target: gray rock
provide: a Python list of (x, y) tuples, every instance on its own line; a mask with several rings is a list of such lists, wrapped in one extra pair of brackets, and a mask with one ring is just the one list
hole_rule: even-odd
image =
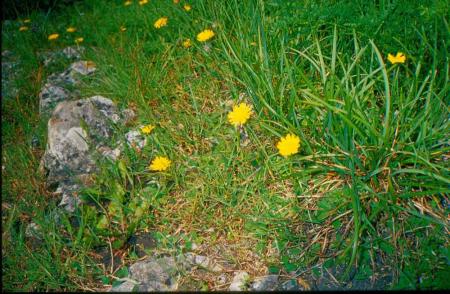
[(139, 287), (137, 286), (139, 285), (130, 281), (126, 281), (121, 284), (117, 286), (111, 288), (109, 292), (132, 292), (135, 288)]
[(80, 59), (85, 50), (85, 48), (81, 46), (77, 47), (72, 47), (70, 46), (63, 49), (62, 52), (65, 57), (69, 59)]
[(76, 192), (80, 189), (80, 184), (86, 185), (89, 181), (89, 175), (93, 173), (97, 170), (96, 164), (93, 158), (94, 152), (102, 147), (106, 146), (113, 132), (111, 125), (114, 122), (119, 122), (118, 117), (120, 117), (115, 106), (111, 100), (100, 96), (95, 96), (90, 98), (73, 101), (65, 101), (58, 104), (51, 117), (48, 123), (48, 134), (47, 147), (42, 160), (42, 167), (47, 170), (47, 186), (59, 186), (55, 193), (62, 194), (61, 206), (65, 206), (68, 211), (74, 211), (76, 204), (80, 202), (76, 196)]
[(89, 75), (96, 71), (96, 64), (91, 61), (79, 61), (74, 63), (70, 66), (70, 68), (71, 70), (82, 75)]
[(304, 290), (303, 287), (300, 286), (295, 279), (292, 279), (285, 282), (281, 285), (280, 290), (287, 291), (299, 291)]
[(32, 222), (28, 224), (25, 230), (25, 236), (29, 238), (33, 238), (42, 239), (40, 228), (41, 227), (37, 224), (33, 222)]
[(127, 144), (131, 147), (137, 147), (135, 148), (141, 149), (146, 145), (147, 141), (146, 137), (144, 137), (140, 131), (136, 130), (131, 130), (125, 134)]
[(193, 253), (187, 253), (183, 256), (185, 257), (187, 262), (189, 262), (191, 266), (199, 266), (209, 271), (216, 272), (220, 272), (224, 269), (221, 266), (213, 261), (208, 257), (200, 255), (197, 255)]
[(57, 86), (53, 84), (49, 83), (45, 84), (40, 93), (39, 96), (40, 101), (39, 108), (41, 114), (50, 112), (50, 110), (54, 108), (58, 102), (67, 100), (71, 97), (71, 93), (63, 87)]
[(231, 283), (229, 287), (229, 291), (243, 291), (247, 290), (247, 282), (249, 278), (249, 274), (247, 272), (243, 271), (238, 271), (240, 272), (236, 272)]
[(175, 258), (171, 257), (161, 257), (157, 258), (149, 258), (143, 261), (140, 261), (130, 266), (130, 278), (139, 282), (140, 282), (139, 291), (172, 291), (177, 289), (176, 276), (182, 269), (178, 266)]
[(278, 283), (278, 275), (266, 275), (268, 276), (259, 277), (255, 279), (250, 288), (251, 291), (273, 291), (277, 289)]

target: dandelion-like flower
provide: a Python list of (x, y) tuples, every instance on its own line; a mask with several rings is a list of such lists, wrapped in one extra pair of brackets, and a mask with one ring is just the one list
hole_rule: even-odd
[(228, 118), (229, 122), (235, 126), (237, 126), (245, 124), (248, 119), (250, 118), (252, 111), (250, 106), (245, 103), (241, 103), (238, 105), (233, 107), (233, 110), (228, 114)]
[(75, 43), (78, 44), (83, 42), (84, 40), (84, 38), (83, 37), (79, 37), (75, 39)]
[(69, 33), (72, 33), (76, 31), (76, 28), (72, 27), (69, 27), (65, 30)]
[(184, 10), (186, 11), (190, 11), (192, 7), (190, 5), (186, 4), (184, 6)]
[(298, 150), (300, 146), (300, 138), (297, 136), (293, 134), (289, 134), (284, 137), (282, 137), (276, 146), (279, 151), (280, 154), (284, 157), (298, 153)]
[(182, 45), (184, 46), (182, 47), (188, 48), (192, 46), (191, 40), (189, 39), (185, 39), (187, 40), (183, 41)]
[(23, 20), (23, 23), (30, 23), (31, 21), (31, 19), (27, 19)]
[(151, 131), (156, 127), (150, 124), (148, 125), (147, 125), (140, 127), (141, 132), (144, 134), (150, 134), (151, 132)]
[(150, 170), (155, 171), (164, 171), (168, 169), (171, 164), (171, 162), (167, 157), (161, 156), (157, 156), (151, 163), (149, 167)]
[(141, 0), (140, 2), (139, 0), (139, 5), (142, 5), (140, 6), (147, 4), (148, 2), (148, 0)]
[(122, 32), (124, 32), (128, 29), (126, 27), (122, 26), (121, 25), (120, 30)]
[(215, 35), (215, 34), (212, 30), (208, 29), (203, 30), (205, 31), (200, 32), (197, 36), (197, 40), (200, 42), (204, 42), (214, 37)]
[(132, 4), (132, 1), (125, 1), (124, 4), (124, 6), (128, 6)]
[(162, 17), (160, 18), (154, 23), (154, 27), (158, 29), (167, 25), (168, 21), (168, 18), (166, 17)]
[(27, 31), (29, 29), (28, 26), (21, 26), (19, 29), (19, 31)]
[(59, 38), (59, 34), (55, 33), (53, 34), (52, 34), (48, 36), (48, 40), (55, 40)]
[(406, 59), (406, 57), (404, 53), (400, 52), (398, 52), (395, 56), (389, 53), (388, 56), (388, 60), (393, 64), (400, 63), (404, 63)]

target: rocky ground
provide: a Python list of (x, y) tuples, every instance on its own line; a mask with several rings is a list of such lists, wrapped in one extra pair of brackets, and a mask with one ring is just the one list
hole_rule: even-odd
[[(133, 119), (135, 115), (131, 109), (119, 109), (108, 97), (96, 96), (81, 98), (77, 86), (85, 76), (95, 75), (96, 66), (92, 61), (82, 59), (84, 49), (68, 47), (61, 51), (43, 53), (44, 65), (49, 66), (56, 60), (62, 58), (72, 62), (63, 72), (51, 74), (44, 83), (39, 95), (40, 112), (42, 119), (48, 119), (48, 131), (47, 146), (39, 168), (46, 176), (48, 189), (60, 199), (60, 209), (54, 213), (57, 222), (59, 213), (72, 213), (78, 205), (84, 205), (76, 194), (80, 189), (91, 184), (91, 175), (97, 171), (96, 158), (100, 156), (115, 160), (119, 157), (125, 143), (141, 149), (147, 143), (137, 128), (129, 130), (121, 140), (112, 143), (111, 138), (115, 137), (113, 124), (124, 124)], [(263, 270), (266, 274), (255, 278), (223, 259), (200, 254), (194, 244), (191, 252), (175, 255), (169, 255), (158, 250), (158, 244), (150, 233), (132, 236), (127, 245), (139, 258), (137, 262), (128, 265), (128, 277), (116, 279), (122, 283), (109, 289), (114, 292), (147, 291), (201, 290), (207, 281), (215, 280), (216, 290), (228, 290), (233, 291), (310, 290), (369, 289), (382, 289), (391, 282), (392, 276), (387, 272), (380, 271), (380, 277), (374, 279), (356, 280), (343, 284), (336, 278), (344, 269), (336, 267), (329, 269), (319, 266), (285, 276), (269, 274), (267, 269)], [(5, 51), (2, 55), (2, 97), (12, 98), (17, 90), (14, 85), (14, 81), (20, 72), (17, 68), (21, 63), (14, 58), (13, 52)], [(106, 246), (98, 250), (98, 260), (104, 267), (116, 269), (124, 265), (121, 256), (111, 256), (111, 250)], [(39, 226), (31, 222), (26, 231), (27, 236), (37, 247), (39, 242)]]

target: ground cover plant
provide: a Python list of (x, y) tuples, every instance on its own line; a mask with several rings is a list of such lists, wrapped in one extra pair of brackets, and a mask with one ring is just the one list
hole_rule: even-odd
[[(449, 289), (449, 134), (449, 5), (447, 1), (284, 1), (280, 0), (256, 1), (92, 1), (84, 0), (50, 12), (34, 11), (2, 23), (2, 49), (14, 52), (17, 63), (14, 96), (2, 98), (2, 280), (4, 290), (106, 290), (126, 273), (126, 266), (139, 258), (127, 245), (131, 237), (142, 232), (152, 232), (161, 251), (172, 253), (186, 251), (201, 243), (205, 255), (221, 245), (223, 258), (254, 276), (270, 272), (288, 276), (313, 289), (306, 277), (317, 275), (318, 266), (329, 269), (343, 285), (369, 279), (384, 289)], [(39, 56), (40, 51), (61, 49), (69, 45), (86, 47), (85, 57), (97, 65), (96, 75), (85, 79), (80, 88), (82, 98), (100, 94), (113, 100), (121, 108), (132, 108), (138, 116), (129, 124), (117, 127), (115, 141), (131, 128), (139, 128), (149, 143), (141, 150), (128, 146), (117, 161), (97, 158), (101, 171), (94, 176), (92, 185), (79, 192), (85, 204), (63, 218), (58, 226), (53, 215), (59, 200), (45, 187), (45, 177), (39, 171), (39, 163), (46, 146), (47, 120), (39, 116), (39, 93), (46, 76), (67, 66), (63, 61), (46, 68)], [(194, 283), (199, 290), (222, 290), (213, 280), (200, 281), (188, 276), (179, 281), (181, 286)], [(98, 248), (106, 248), (109, 254), (123, 258), (123, 264), (106, 266), (98, 261)], [(43, 238), (35, 245), (25, 236), (27, 225), (32, 221), (39, 225)], [(383, 270), (389, 277), (380, 277)]]

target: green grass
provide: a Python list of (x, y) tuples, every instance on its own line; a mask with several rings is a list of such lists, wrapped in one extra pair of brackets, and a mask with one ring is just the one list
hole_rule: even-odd
[[(391, 266), (394, 278), (392, 289), (448, 289), (448, 269), (449, 119), (449, 5), (444, 1), (382, 1), (368, 5), (363, 1), (204, 1), (191, 1), (192, 10), (187, 12), (171, 1), (151, 1), (142, 7), (136, 2), (126, 8), (121, 1), (85, 1), (61, 11), (31, 14), (33, 30), (18, 32), (20, 22), (14, 21), (2, 26), (3, 48), (13, 51), (21, 62), (17, 97), (2, 100), (2, 169), (3, 283), (8, 290), (73, 290), (104, 289), (118, 274), (96, 264), (93, 253), (97, 246), (109, 246), (113, 252), (122, 252), (128, 237), (137, 232), (154, 231), (162, 249), (172, 252), (189, 249), (193, 243), (209, 245), (201, 252), (206, 254), (219, 246), (223, 248), (223, 257), (255, 276), (263, 274), (264, 268), (253, 264), (268, 265), (270, 271), (284, 273), (303, 270), (318, 264), (346, 266), (348, 275), (356, 264), (358, 278), (370, 277), (378, 259)], [(38, 93), (47, 75), (62, 69), (69, 64), (57, 64), (47, 70), (37, 56), (38, 51), (63, 48), (79, 36), (84, 37), (85, 58), (95, 61), (98, 71), (81, 86), (82, 97), (102, 95), (112, 99), (120, 108), (131, 107), (137, 112), (137, 119), (128, 125), (118, 127), (116, 140), (133, 127), (149, 123), (158, 126), (148, 137), (148, 145), (140, 152), (128, 147), (117, 163), (99, 159), (102, 171), (94, 177), (95, 184), (80, 194), (89, 203), (57, 227), (52, 213), (59, 200), (46, 191), (38, 166), (45, 147), (46, 122), (38, 116)], [(251, 142), (244, 146), (239, 143), (239, 131), (228, 123), (227, 114), (240, 97), (253, 106), (255, 112), (244, 128)], [(301, 137), (301, 152), (286, 159), (277, 154), (276, 142), (288, 132)], [(46, 238), (35, 250), (23, 233), (31, 219), (40, 225)], [(167, 172), (152, 173), (146, 168), (156, 155), (166, 155), (174, 163)], [(211, 27), (217, 35), (205, 45), (195, 40), (196, 33)], [(392, 65), (387, 60), (387, 53), (406, 53), (406, 63)], [(152, 24), (161, 16), (169, 17), (168, 26), (156, 31)], [(47, 42), (47, 35), (59, 32), (61, 37), (54, 42)], [(180, 43), (188, 37), (194, 46), (186, 50)], [(70, 34), (64, 31), (69, 26), (75, 26), (78, 32)], [(124, 255), (130, 263), (136, 257), (129, 251)], [(39, 138), (39, 146), (31, 148), (33, 137)]]

